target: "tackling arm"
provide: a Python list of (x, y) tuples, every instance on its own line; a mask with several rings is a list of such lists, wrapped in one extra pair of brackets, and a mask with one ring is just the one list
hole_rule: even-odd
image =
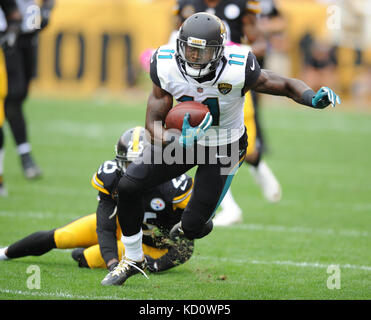
[(114, 214), (116, 204), (109, 196), (104, 194), (100, 191), (100, 199), (97, 210), (96, 214), (97, 218), (97, 228), (96, 230), (98, 238), (99, 247), (103, 258), (107, 266), (110, 271), (112, 266), (114, 267), (119, 262), (118, 258), (118, 254), (116, 234), (117, 226), (116, 221), (116, 217)]

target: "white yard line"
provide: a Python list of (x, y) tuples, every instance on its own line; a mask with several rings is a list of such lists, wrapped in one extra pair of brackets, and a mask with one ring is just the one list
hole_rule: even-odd
[[(337, 230), (329, 228), (328, 229), (312, 228), (305, 227), (299, 226), (294, 226), (290, 227), (279, 225), (251, 224), (237, 224), (237, 225), (226, 227), (215, 227), (218, 228), (227, 228), (240, 229), (254, 231), (283, 232), (281, 233), (302, 233), (309, 234), (332, 235), (336, 236), (357, 237), (370, 237), (371, 233), (366, 231), (359, 230), (343, 229)], [(51, 212), (47, 212), (25, 211), (0, 210), (0, 217), (27, 217), (37, 219), (51, 218), (55, 218), (55, 216), (63, 216), (63, 218), (67, 218), (76, 219), (83, 216), (83, 214), (74, 213), (68, 212), (59, 213)]]
[(332, 235), (340, 236), (361, 237), (370, 237), (371, 235), (368, 231), (352, 230), (342, 230), (328, 229), (310, 228), (298, 226), (294, 226), (290, 227), (279, 225), (252, 224), (240, 224), (235, 226), (223, 227), (224, 228), (229, 228), (256, 231), (281, 232), (286, 233), (307, 233), (311, 234)]
[(123, 300), (123, 298), (122, 297), (114, 296), (93, 296), (75, 295), (65, 292), (61, 291), (57, 292), (45, 292), (41, 290), (43, 289), (38, 290), (36, 289), (31, 291), (13, 290), (0, 288), (0, 293), (17, 295), (26, 296), (47, 297), (48, 297), (52, 299), (55, 298), (62, 298), (73, 299), (88, 300), (92, 299), (95, 300), (99, 300), (106, 299), (115, 300), (120, 299), (118, 300)]
[(367, 271), (371, 271), (371, 266), (344, 264), (331, 263), (327, 264), (315, 262), (306, 262), (284, 261), (280, 261), (276, 260), (270, 261), (266, 261), (250, 259), (239, 259), (227, 258), (207, 256), (203, 256), (199, 256), (193, 257), (193, 259), (202, 260), (210, 260), (235, 263), (242, 264), (250, 264), (273, 265), (286, 265), (296, 267), (302, 267), (323, 268), (327, 268), (331, 265), (335, 265), (342, 269), (353, 269)]

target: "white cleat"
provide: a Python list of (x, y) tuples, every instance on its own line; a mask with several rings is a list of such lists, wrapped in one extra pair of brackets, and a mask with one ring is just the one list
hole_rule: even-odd
[(213, 220), (213, 225), (216, 226), (228, 226), (243, 222), (242, 221), (242, 211), (238, 208), (234, 208), (236, 209), (228, 210), (224, 209), (217, 214)]
[(281, 186), (271, 170), (266, 163), (262, 160), (257, 167), (249, 166), (249, 169), (254, 178), (256, 182), (261, 188), (264, 196), (269, 202), (276, 203), (280, 201), (282, 196)]
[(6, 249), (7, 251), (7, 247), (3, 248), (0, 248), (0, 261), (3, 260), (7, 260), (9, 259), (5, 254)]

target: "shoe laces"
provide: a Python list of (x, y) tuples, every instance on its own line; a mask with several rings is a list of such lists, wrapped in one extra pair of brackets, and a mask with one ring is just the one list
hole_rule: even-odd
[(145, 272), (135, 264), (135, 262), (123, 258), (119, 263), (116, 268), (112, 271), (112, 275), (119, 275), (119, 274), (128, 270), (131, 265), (133, 267), (142, 273), (148, 280), (149, 278)]

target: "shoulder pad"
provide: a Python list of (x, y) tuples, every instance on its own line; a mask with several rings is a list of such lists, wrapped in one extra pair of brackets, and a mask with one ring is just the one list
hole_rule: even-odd
[(117, 173), (118, 168), (116, 162), (114, 161), (105, 161), (99, 168), (97, 172), (93, 175), (91, 182), (92, 186), (99, 191), (106, 194), (111, 194), (113, 190), (117, 184), (119, 179), (119, 175)]
[(173, 200), (172, 199), (173, 204), (181, 203), (183, 201), (192, 193), (193, 187), (193, 179), (187, 175), (185, 174), (171, 180), (174, 189)]

